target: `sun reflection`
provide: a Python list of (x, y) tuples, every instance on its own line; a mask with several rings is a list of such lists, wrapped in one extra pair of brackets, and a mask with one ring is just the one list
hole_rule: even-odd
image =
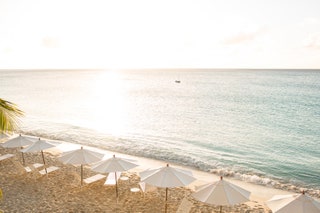
[(125, 95), (123, 86), (123, 82), (121, 78), (121, 74), (116, 71), (105, 71), (97, 76), (94, 88), (93, 89), (92, 105), (94, 105), (91, 109), (94, 109), (92, 120), (93, 120), (92, 127), (97, 130), (105, 133), (110, 134), (117, 136), (121, 135), (125, 132), (126, 118), (126, 110)]

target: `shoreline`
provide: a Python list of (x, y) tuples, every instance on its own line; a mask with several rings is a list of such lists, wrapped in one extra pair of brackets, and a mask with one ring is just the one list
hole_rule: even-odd
[[(91, 146), (84, 145), (67, 142), (63, 141), (58, 141), (62, 143), (55, 148), (49, 149), (50, 153), (57, 157), (63, 152), (68, 151), (79, 148), (82, 146), (88, 149), (94, 150), (101, 153), (105, 154), (105, 158), (109, 158), (115, 155), (119, 157), (130, 159), (134, 162), (138, 164), (139, 166), (130, 170), (130, 171), (138, 173), (143, 171), (147, 169), (161, 167), (165, 166), (168, 162), (163, 161), (149, 158), (131, 155), (112, 151)], [(254, 196), (261, 199), (265, 201), (269, 199), (274, 195), (281, 194), (287, 194), (298, 193), (283, 189), (279, 189), (257, 184), (237, 179), (223, 176), (223, 178), (228, 181), (232, 183), (240, 186), (251, 191)], [(211, 182), (217, 181), (221, 178), (219, 175), (208, 172), (203, 171), (190, 167), (173, 163), (169, 163), (171, 166), (191, 171), (197, 180), (185, 187), (192, 189), (193, 191), (196, 185), (197, 186)]]
[[(187, 168), (191, 170), (200, 171), (211, 174), (217, 176), (223, 176), (231, 179), (238, 180), (255, 185), (264, 186), (267, 188), (277, 189), (287, 191), (294, 193), (299, 193), (304, 190), (313, 197), (320, 199), (320, 183), (314, 186), (310, 186), (306, 183), (293, 182), (287, 179), (284, 179), (272, 177), (272, 174), (268, 174), (262, 175), (258, 173), (253, 172), (233, 170), (233, 168), (218, 167), (213, 169), (207, 168), (197, 168), (197, 165), (187, 161), (178, 162), (174, 159), (168, 163), (179, 165)], [(124, 150), (124, 152), (116, 148), (115, 149), (109, 146), (102, 143), (93, 143), (89, 140), (78, 140), (80, 139), (74, 140), (72, 137), (70, 142), (68, 137), (64, 137), (59, 134), (53, 136), (48, 132), (45, 133), (29, 131), (23, 131), (24, 134), (31, 135), (34, 137), (39, 134), (41, 138), (47, 138), (48, 140), (75, 144), (80, 145), (93, 147), (97, 149), (106, 150), (111, 153), (120, 153), (124, 155), (132, 156), (138, 158), (147, 159), (151, 159), (155, 161), (166, 162), (163, 156), (154, 156), (154, 154), (148, 152), (146, 153), (140, 153), (135, 151), (129, 150)], [(107, 145), (109, 139), (113, 140), (109, 138), (105, 139)], [(117, 144), (112, 143), (113, 147)], [(89, 132), (92, 134), (94, 132)]]
[[(235, 177), (224, 175), (220, 175), (207, 171), (203, 171), (190, 166), (182, 165), (176, 164), (178, 163), (167, 162), (163, 160), (154, 159), (146, 157), (139, 156), (122, 153), (116, 151), (112, 151), (98, 147), (93, 146), (67, 142), (58, 140), (57, 141), (67, 144), (60, 146), (61, 150), (67, 151), (73, 149), (70, 147), (77, 148), (82, 146), (104, 153), (110, 157), (114, 154), (117, 156), (135, 160), (141, 163), (139, 167), (133, 169), (133, 171), (140, 172), (147, 169), (151, 168), (162, 167), (168, 163), (173, 166), (187, 170), (191, 170), (198, 180), (190, 184), (192, 190), (194, 189), (194, 185), (197, 185), (211, 182), (219, 180), (221, 176), (225, 179), (231, 182), (239, 185), (245, 188), (247, 187), (258, 193), (261, 193), (261, 191), (267, 191), (263, 197), (264, 199), (268, 199), (272, 197), (275, 193), (282, 194), (288, 194), (299, 193), (303, 191), (309, 191), (305, 188), (291, 185), (283, 184), (284, 188), (280, 185), (279, 188), (274, 187), (270, 184), (271, 185), (258, 184), (260, 183), (246, 181)], [(319, 200), (320, 200), (320, 190), (314, 190), (308, 195), (310, 196)], [(149, 165), (151, 166), (144, 166)]]
[[(151, 168), (163, 167), (168, 163), (172, 166), (187, 170), (192, 171), (197, 180), (189, 185), (190, 190), (195, 188), (193, 186), (207, 183), (212, 182), (219, 180), (221, 176), (225, 179), (231, 182), (239, 185), (244, 188), (248, 187), (254, 191), (261, 193), (261, 190), (264, 191), (268, 190), (271, 193), (265, 193), (265, 198), (272, 198), (268, 196), (274, 195), (274, 193), (283, 194), (298, 193), (306, 188), (301, 188), (281, 189), (252, 182), (250, 182), (232, 177), (225, 176), (197, 169), (190, 166), (182, 165), (176, 164), (178, 163), (167, 162), (163, 160), (159, 160), (150, 158), (127, 154), (109, 150), (94, 146), (90, 145), (79, 144), (65, 141), (46, 138), (39, 137), (45, 140), (52, 141), (58, 144), (56, 147), (43, 151), (48, 152), (52, 154), (53, 156), (58, 157), (64, 152), (76, 149), (82, 146), (89, 149), (105, 154), (105, 158), (111, 157), (114, 155), (125, 158), (134, 160), (139, 166), (131, 170), (138, 173)], [(310, 195), (315, 198), (320, 200), (320, 190), (316, 190), (318, 191), (318, 197)], [(36, 136), (30, 135), (24, 135), (35, 139), (40, 138)], [(0, 143), (4, 141), (0, 141)]]
[[(121, 153), (114, 152), (107, 150), (90, 146), (82, 145), (63, 141), (49, 140), (52, 141), (59, 142), (58, 146), (44, 151), (45, 153), (47, 159), (49, 154), (51, 159), (50, 159), (48, 164), (56, 166), (55, 164), (61, 168), (71, 168), (74, 170), (78, 170), (74, 166), (62, 164), (58, 159), (61, 153), (67, 151), (79, 148), (82, 146), (85, 148), (97, 151), (105, 154), (105, 159), (115, 155), (119, 157), (130, 159), (139, 166), (128, 171), (136, 181), (135, 184), (139, 181), (139, 172), (152, 168), (162, 167), (166, 165), (166, 162), (147, 158), (134, 156)], [(251, 192), (251, 201), (245, 203), (246, 207), (242, 204), (239, 206), (230, 208), (227, 212), (233, 212), (232, 208), (242, 208), (258, 209), (257, 212), (270, 212), (268, 208), (264, 203), (274, 195), (285, 194), (293, 194), (294, 192), (278, 189), (267, 187), (262, 185), (258, 185), (227, 177), (224, 177), (224, 179), (245, 189)], [(190, 197), (190, 193), (195, 190), (195, 187), (207, 183), (219, 180), (219, 176), (211, 173), (197, 170), (186, 166), (182, 166), (172, 163), (169, 164), (173, 166), (191, 171), (196, 179), (197, 180), (180, 190), (184, 191), (179, 193), (179, 197), (174, 199), (179, 202), (175, 204), (178, 205), (181, 200), (181, 196), (188, 194)], [(78, 187), (79, 185), (79, 172), (73, 172), (72, 175), (76, 177), (73, 181), (71, 185)], [(39, 160), (39, 156), (37, 154), (33, 154), (28, 153), (29, 157), (31, 156), (31, 161), (34, 163)], [(14, 151), (10, 149), (1, 148), (1, 152), (9, 153), (13, 153)], [(85, 165), (86, 169), (85, 175), (92, 174), (89, 167)], [(16, 158), (20, 160), (20, 151), (15, 151)], [(197, 208), (205, 208), (206, 205), (197, 203)], [(13, 182), (7, 190), (15, 190), (11, 188), (18, 182)], [(1, 183), (1, 189), (5, 181), (2, 176)], [(172, 189), (175, 193), (179, 189)], [(125, 199), (132, 201), (130, 197)], [(2, 210), (3, 203), (0, 207)], [(56, 186), (51, 186), (55, 189)], [(0, 170), (1, 174), (4, 172)], [(21, 181), (20, 177), (19, 180), (14, 181)], [(120, 207), (125, 209), (127, 207)], [(62, 181), (67, 182), (64, 179)], [(20, 199), (26, 199), (25, 197)], [(77, 202), (83, 202), (78, 200)], [(141, 204), (142, 206), (147, 204)], [(66, 175), (71, 175), (69, 174), (63, 174)], [(38, 158), (36, 161), (35, 158)]]

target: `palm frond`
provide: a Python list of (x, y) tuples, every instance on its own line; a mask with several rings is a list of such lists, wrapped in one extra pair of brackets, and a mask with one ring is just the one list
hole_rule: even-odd
[(19, 109), (14, 103), (1, 99), (0, 100), (0, 132), (7, 132), (7, 131), (11, 132), (17, 129), (17, 128), (19, 124), (19, 117), (24, 115), (24, 112)]

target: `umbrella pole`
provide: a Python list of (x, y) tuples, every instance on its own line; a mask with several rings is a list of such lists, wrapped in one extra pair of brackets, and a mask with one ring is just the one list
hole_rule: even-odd
[(81, 187), (83, 184), (83, 165), (81, 163)]
[(41, 152), (43, 161), (46, 174), (47, 174), (47, 170), (45, 165), (45, 161), (43, 151), (42, 149)]
[(22, 151), (22, 156), (23, 166), (25, 166), (25, 161), (23, 152)]
[(118, 192), (117, 179), (117, 173), (115, 171), (115, 175), (116, 189), (116, 197), (118, 200)]
[[(24, 153), (22, 152), (21, 151), (22, 155), (23, 166), (25, 166), (25, 164)], [(23, 148), (22, 146), (21, 149)]]
[(167, 198), (168, 192), (168, 188), (166, 186), (166, 191), (165, 204), (165, 213), (167, 213)]
[(222, 213), (222, 206), (220, 206), (220, 213)]

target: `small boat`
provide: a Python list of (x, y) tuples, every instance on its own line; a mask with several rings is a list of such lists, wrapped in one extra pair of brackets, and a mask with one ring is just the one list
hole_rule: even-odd
[(179, 80), (175, 80), (175, 83), (181, 83), (181, 81)]

